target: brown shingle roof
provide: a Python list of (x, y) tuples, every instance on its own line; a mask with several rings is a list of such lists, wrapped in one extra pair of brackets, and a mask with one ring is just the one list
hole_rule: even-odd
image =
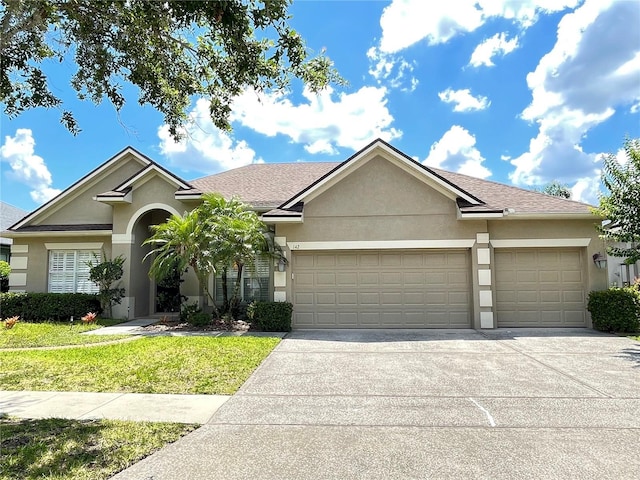
[(489, 207), (497, 210), (514, 209), (516, 214), (563, 213), (590, 214), (590, 205), (583, 203), (528, 190), (491, 181), (481, 179), (458, 173), (449, 172), (441, 169), (431, 168), (431, 169), (480, 199)]
[[(191, 185), (204, 192), (217, 192), (226, 197), (237, 196), (243, 201), (252, 205), (258, 209), (271, 209), (277, 207), (341, 164), (336, 162), (300, 162), (298, 163), (253, 164), (191, 181)], [(462, 174), (429, 167), (434, 172), (463, 190), (480, 199), (483, 205), (460, 205), (463, 212), (479, 212), (502, 211), (506, 209), (514, 209), (516, 214), (590, 214), (590, 205), (477, 178)]]
[(316, 180), (340, 164), (335, 162), (301, 162), (299, 163), (285, 163), (253, 164), (205, 177), (189, 182), (194, 187), (204, 192), (216, 192), (226, 197), (237, 196), (243, 201), (258, 209), (265, 208), (275, 208)]

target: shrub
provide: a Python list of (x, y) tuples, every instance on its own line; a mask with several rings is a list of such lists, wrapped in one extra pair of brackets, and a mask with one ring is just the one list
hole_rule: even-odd
[(193, 314), (189, 318), (188, 323), (196, 327), (202, 327), (210, 325), (212, 322), (212, 318), (211, 314), (209, 314), (202, 312), (198, 312)]
[(180, 311), (180, 321), (182, 322), (191, 323), (191, 319), (193, 315), (203, 312), (196, 302), (192, 304), (183, 304)]
[(0, 315), (4, 317), (18, 316), (26, 322), (69, 321), (71, 316), (78, 320), (88, 312), (102, 313), (99, 298), (95, 294), (72, 293), (1, 293), (0, 298)]
[(286, 332), (291, 331), (291, 324), (293, 305), (287, 302), (254, 302), (247, 308), (247, 316), (260, 330), (268, 332)]
[(8, 262), (4, 261), (0, 261), (0, 292), (7, 292), (9, 289), (9, 275), (11, 272), (11, 268)]
[(627, 288), (612, 288), (602, 291), (590, 291), (587, 310), (591, 313), (594, 329), (607, 332), (634, 332), (639, 330), (640, 326), (640, 292), (633, 288), (625, 287)]
[[(119, 281), (122, 277), (124, 273), (123, 267), (125, 259), (122, 255), (110, 260), (99, 261), (101, 257), (99, 257), (94, 253), (94, 263), (89, 263), (89, 279), (93, 282), (98, 285), (99, 289), (98, 297), (101, 304), (102, 310), (106, 312), (109, 317), (112, 315), (112, 304), (120, 304), (125, 295), (125, 289), (121, 287)], [(106, 253), (103, 252), (103, 257), (106, 258)]]

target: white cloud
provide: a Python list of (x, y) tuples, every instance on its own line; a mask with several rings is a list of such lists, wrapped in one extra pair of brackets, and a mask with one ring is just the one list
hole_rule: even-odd
[(252, 91), (248, 91), (239, 96), (234, 103), (231, 120), (266, 136), (285, 135), (293, 141), (304, 145), (306, 150), (311, 153), (336, 154), (338, 146), (356, 150), (377, 137), (389, 141), (401, 136), (402, 132), (390, 126), (394, 120), (387, 107), (387, 90), (383, 87), (363, 87), (352, 94), (341, 93), (334, 99), (333, 90), (329, 88), (318, 94), (314, 94), (307, 89), (302, 93), (306, 101), (295, 105), (288, 97), (281, 94), (269, 94), (259, 95)]
[(227, 133), (217, 128), (210, 119), (208, 101), (200, 98), (189, 115), (189, 123), (187, 127), (182, 129), (183, 139), (177, 143), (169, 134), (169, 128), (166, 124), (159, 127), (158, 132), (161, 153), (169, 159), (170, 163), (186, 170), (196, 171), (207, 174), (230, 169), (254, 163), (259, 163), (263, 161), (245, 141), (236, 141)]
[(495, 56), (500, 55), (504, 56), (510, 53), (518, 47), (518, 38), (517, 36), (508, 41), (505, 32), (496, 34), (492, 37), (485, 40), (475, 48), (471, 56), (469, 64), (475, 67), (478, 67), (483, 65), (489, 67), (494, 65), (491, 59)]
[(41, 204), (49, 200), (59, 194), (62, 190), (52, 188), (52, 176), (42, 157), (35, 155), (35, 142), (31, 129), (18, 129), (14, 137), (6, 136), (4, 144), (0, 148), (0, 156), (2, 160), (10, 163), (11, 171), (6, 174), (16, 181), (24, 184), (31, 188), (30, 195), (34, 201)]
[(536, 22), (540, 13), (552, 13), (576, 6), (582, 0), (453, 0), (443, 1), (407, 0), (395, 0), (384, 9), (380, 21), (382, 32), (379, 48), (382, 53), (391, 54), (399, 52), (422, 40), (426, 40), (431, 45), (445, 43), (456, 35), (474, 31), (492, 18), (503, 18), (512, 21), (522, 28), (527, 28)]
[(465, 129), (458, 125), (453, 125), (442, 137), (441, 139), (432, 145), (428, 156), (422, 163), (429, 166), (440, 168), (484, 179), (491, 176), (492, 172), (483, 165), (485, 159), (480, 152), (475, 146), (476, 142), (476, 138)]
[[(380, 22), (382, 32), (380, 40), (376, 46), (370, 48), (367, 53), (370, 63), (369, 73), (381, 84), (386, 80), (393, 77), (393, 71), (410, 86), (402, 88), (403, 91), (413, 91), (417, 82), (416, 77), (408, 76), (409, 72), (398, 71), (398, 66), (407, 63), (398, 53), (423, 40), (429, 45), (444, 44), (456, 36), (474, 31), (491, 19), (502, 18), (512, 21), (518, 28), (526, 29), (537, 21), (539, 14), (548, 14), (574, 7), (583, 0), (459, 0), (437, 1), (415, 0), (393, 0), (383, 11)], [(478, 61), (491, 61), (491, 57), (501, 51), (503, 55), (516, 48), (518, 38), (507, 41), (503, 35), (501, 44), (482, 47), (478, 55)], [(490, 47), (495, 48), (495, 52), (483, 51)], [(393, 88), (397, 85), (389, 84)]]
[(419, 82), (412, 74), (415, 64), (409, 63), (401, 57), (397, 55), (383, 52), (377, 47), (371, 47), (367, 52), (367, 56), (370, 62), (370, 66), (368, 72), (380, 85), (384, 83), (391, 88), (398, 88), (404, 92), (413, 92), (417, 86)]
[(598, 205), (599, 201), (600, 186), (599, 171), (598, 169), (597, 176), (579, 178), (571, 188), (571, 199), (591, 204), (592, 205)]
[(491, 102), (486, 98), (488, 97), (480, 96), (474, 97), (471, 93), (469, 89), (453, 90), (449, 88), (444, 91), (439, 93), (438, 95), (441, 100), (446, 103), (451, 103), (455, 104), (454, 109), (455, 112), (467, 112), (477, 110), (483, 110), (489, 107)]
[(636, 2), (594, 1), (587, 0), (581, 7), (563, 17), (559, 23), (556, 43), (551, 51), (542, 58), (534, 72), (527, 75), (527, 83), (532, 92), (532, 102), (522, 113), (522, 118), (537, 123), (539, 128), (537, 136), (531, 140), (528, 151), (511, 160), (515, 168), (510, 177), (514, 183), (529, 185), (545, 183), (554, 179), (570, 184), (574, 182), (575, 195), (593, 202), (593, 187), (599, 178), (599, 154), (582, 151), (581, 141), (590, 130), (610, 118), (619, 107), (629, 107), (640, 100), (638, 81), (640, 74), (640, 35), (636, 26), (640, 23), (640, 8)]

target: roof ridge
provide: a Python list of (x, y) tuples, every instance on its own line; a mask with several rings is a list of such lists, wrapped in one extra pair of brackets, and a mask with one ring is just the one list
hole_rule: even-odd
[(222, 174), (236, 171), (247, 168), (254, 167), (266, 166), (297, 165), (336, 165), (336, 166), (344, 162), (342, 161), (297, 161), (293, 162), (273, 162), (253, 163), (232, 168), (229, 169), (195, 178), (186, 183), (189, 183)]

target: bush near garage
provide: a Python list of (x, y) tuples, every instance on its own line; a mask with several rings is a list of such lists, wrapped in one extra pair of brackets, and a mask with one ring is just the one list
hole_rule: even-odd
[(265, 302), (261, 301), (251, 303), (247, 309), (247, 317), (251, 320), (253, 324), (261, 330), (267, 332), (288, 332), (292, 329), (291, 325), (293, 305), (287, 302)]
[(2, 260), (0, 263), (0, 292), (7, 292), (9, 289), (9, 275), (11, 272), (11, 268), (8, 262)]
[(100, 314), (102, 310), (98, 296), (94, 294), (74, 293), (9, 293), (0, 293), (0, 317), (4, 318), (18, 316), (23, 321), (36, 323), (43, 322), (69, 322), (72, 315), (75, 321), (80, 322), (81, 317), (90, 312)]
[(640, 330), (640, 292), (636, 287), (614, 288), (602, 291), (590, 291), (587, 310), (591, 313), (594, 329), (607, 332), (635, 332)]

